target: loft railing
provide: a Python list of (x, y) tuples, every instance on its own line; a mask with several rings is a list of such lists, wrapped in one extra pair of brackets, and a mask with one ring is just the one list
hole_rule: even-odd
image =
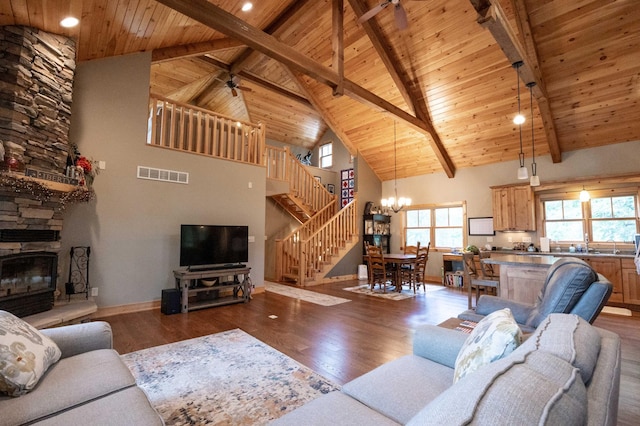
[(265, 145), (265, 131), (264, 126), (242, 121), (214, 113), (208, 110), (170, 100), (157, 95), (151, 95), (149, 103), (149, 122), (147, 143), (153, 146), (257, 165), (263, 165), (263, 156)]
[(289, 182), (289, 192), (306, 204), (312, 212), (318, 212), (328, 205), (334, 202), (335, 196), (327, 191), (315, 178), (300, 162), (297, 158), (293, 156), (288, 148), (279, 148), (268, 145), (265, 149), (265, 164), (267, 171), (267, 178)]
[(358, 232), (357, 200), (355, 199), (334, 215), (327, 219), (330, 206), (320, 211), (309, 221), (285, 238), (277, 242), (277, 274), (279, 278), (295, 275), (299, 285), (304, 285), (306, 281), (313, 280), (317, 272), (322, 270), (324, 265), (330, 263), (330, 257), (336, 255)]

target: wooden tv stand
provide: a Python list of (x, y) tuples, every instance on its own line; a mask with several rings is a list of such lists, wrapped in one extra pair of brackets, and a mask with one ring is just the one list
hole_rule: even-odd
[[(250, 282), (249, 277), (250, 267), (242, 266), (244, 267), (232, 267), (223, 269), (197, 270), (173, 270), (176, 283), (176, 287), (181, 291), (181, 312), (185, 313), (193, 310), (236, 303), (247, 303), (250, 299)], [(191, 301), (188, 299), (197, 297), (199, 293), (217, 291), (218, 293), (227, 291), (231, 290), (232, 295), (217, 297), (205, 300)], [(202, 280), (218, 280), (213, 286), (206, 286), (202, 285)]]

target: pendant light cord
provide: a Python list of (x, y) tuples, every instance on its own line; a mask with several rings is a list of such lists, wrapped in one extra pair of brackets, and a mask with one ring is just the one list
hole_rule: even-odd
[[(513, 64), (513, 67), (515, 67), (517, 72), (516, 77), (517, 94), (518, 110), (518, 115), (521, 115), (521, 108), (520, 85), (520, 72), (519, 70), (523, 63), (522, 61), (518, 61)], [(519, 161), (520, 167), (524, 167), (524, 154), (523, 149), (522, 130), (522, 126), (523, 125), (519, 124), (519, 138), (520, 146)]]
[(532, 175), (535, 176), (537, 175), (537, 166), (535, 160), (535, 155), (534, 132), (534, 125), (533, 121), (534, 117), (533, 108), (533, 96), (532, 89), (536, 84), (535, 82), (527, 83), (530, 93), (530, 99), (531, 121), (531, 127), (532, 149)]

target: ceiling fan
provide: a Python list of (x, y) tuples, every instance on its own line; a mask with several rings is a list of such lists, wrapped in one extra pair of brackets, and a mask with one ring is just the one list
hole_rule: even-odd
[(225, 86), (227, 86), (231, 91), (231, 93), (233, 97), (237, 97), (238, 95), (237, 89), (238, 90), (240, 90), (249, 92), (253, 91), (251, 89), (247, 87), (241, 86), (237, 83), (236, 76), (230, 73), (228, 81), (224, 81)]
[(405, 30), (408, 26), (408, 22), (406, 12), (399, 0), (385, 0), (380, 3), (376, 6), (365, 13), (358, 19), (358, 23), (362, 23), (370, 19), (376, 15), (388, 6), (393, 4), (394, 8), (394, 16), (397, 28), (400, 30)]

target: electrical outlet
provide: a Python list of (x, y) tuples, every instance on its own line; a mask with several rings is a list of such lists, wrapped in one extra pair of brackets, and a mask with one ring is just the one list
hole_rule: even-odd
[(489, 243), (493, 242), (493, 237), (488, 237), (487, 236), (486, 241)]
[(526, 243), (530, 243), (532, 242), (532, 238), (530, 237), (523, 237), (522, 240), (522, 242)]
[(508, 242), (512, 243), (513, 242), (513, 238), (509, 236), (508, 238)]
[(99, 291), (98, 287), (92, 287), (91, 290), (91, 296), (93, 297), (97, 297), (99, 293)]

